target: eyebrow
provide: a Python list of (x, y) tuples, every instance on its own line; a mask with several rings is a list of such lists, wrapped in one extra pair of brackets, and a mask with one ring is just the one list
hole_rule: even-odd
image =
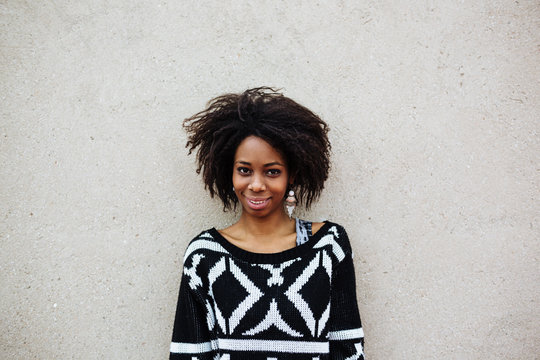
[[(285, 165), (281, 163), (276, 161), (277, 162), (273, 162), (269, 163), (263, 165), (263, 167), (267, 167), (277, 165), (281, 166), (285, 166)], [(239, 163), (245, 165), (250, 165), (251, 167), (251, 163), (246, 161), (235, 161), (235, 163)]]

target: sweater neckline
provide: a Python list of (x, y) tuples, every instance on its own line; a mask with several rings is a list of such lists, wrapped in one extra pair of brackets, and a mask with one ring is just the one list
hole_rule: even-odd
[(215, 227), (211, 228), (209, 231), (213, 238), (229, 252), (235, 257), (249, 263), (266, 263), (275, 264), (301, 257), (313, 247), (323, 235), (327, 234), (328, 228), (333, 224), (325, 220), (324, 223), (318, 231), (310, 237), (308, 241), (302, 244), (280, 252), (274, 253), (258, 253), (249, 251), (241, 248), (233, 244), (223, 237)]

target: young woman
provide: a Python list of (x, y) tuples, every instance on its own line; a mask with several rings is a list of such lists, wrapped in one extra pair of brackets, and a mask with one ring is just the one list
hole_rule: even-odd
[(330, 146), (327, 136), (328, 126), (311, 111), (270, 88), (254, 88), (239, 94), (228, 94), (212, 99), (205, 110), (185, 120), (184, 126), (189, 136), (187, 146), (190, 152), (197, 149), (198, 169), (211, 196), (219, 196), (226, 210), (240, 206), (242, 211), (238, 222), (221, 230), (213, 228), (203, 231), (191, 241), (184, 255), (184, 265), (170, 351), (170, 359), (204, 360), (209, 359), (281, 359), (363, 359), (363, 333), (356, 300), (355, 281), (351, 247), (345, 229), (333, 222), (313, 223), (291, 216), (297, 202), (308, 208), (320, 194), (328, 175)]

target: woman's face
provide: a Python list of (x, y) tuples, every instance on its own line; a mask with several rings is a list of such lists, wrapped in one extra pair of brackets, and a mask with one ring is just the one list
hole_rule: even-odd
[(258, 217), (263, 217), (280, 212), (284, 212), (283, 203), (290, 179), (286, 162), (282, 155), (268, 143), (259, 137), (253, 136), (249, 136), (242, 141), (236, 150), (233, 167), (233, 175), (232, 180), (236, 195), (242, 205), (243, 211), (250, 215)]

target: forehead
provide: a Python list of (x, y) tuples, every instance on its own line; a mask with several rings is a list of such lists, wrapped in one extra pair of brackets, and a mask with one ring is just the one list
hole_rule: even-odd
[(277, 162), (285, 164), (285, 160), (279, 151), (270, 145), (267, 141), (255, 136), (247, 136), (239, 145), (236, 150), (234, 161), (244, 161), (252, 163), (259, 162), (266, 163)]

